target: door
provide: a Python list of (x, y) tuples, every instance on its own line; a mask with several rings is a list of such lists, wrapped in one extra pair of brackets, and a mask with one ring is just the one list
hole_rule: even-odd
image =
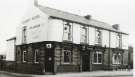
[(46, 49), (45, 52), (45, 72), (54, 72), (54, 51), (51, 47), (50, 49)]
[(89, 51), (83, 51), (82, 56), (82, 71), (90, 71), (90, 55)]

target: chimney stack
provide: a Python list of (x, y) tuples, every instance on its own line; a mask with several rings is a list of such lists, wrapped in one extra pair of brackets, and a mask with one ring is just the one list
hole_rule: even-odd
[(112, 25), (113, 28), (117, 30), (119, 30), (119, 24), (116, 24)]
[(34, 6), (38, 6), (38, 0), (34, 0)]
[(88, 20), (90, 20), (92, 16), (91, 15), (87, 15), (83, 17), (86, 18)]

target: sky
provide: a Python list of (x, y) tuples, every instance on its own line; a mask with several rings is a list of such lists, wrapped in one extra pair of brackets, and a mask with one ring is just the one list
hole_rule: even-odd
[[(85, 15), (90, 14), (94, 20), (95, 19), (108, 23), (112, 25), (115, 24), (120, 24), (120, 29), (125, 32), (128, 33), (129, 33), (129, 45), (131, 45), (135, 47), (135, 31), (134, 33), (135, 27), (135, 0), (39, 0), (39, 4), (42, 5), (54, 8), (72, 13), (84, 16)], [(22, 18), (25, 14), (29, 7), (33, 5), (32, 0), (0, 0), (0, 54), (5, 54), (6, 48), (6, 39), (10, 38), (11, 37), (15, 36), (16, 32), (16, 27), (19, 26)]]

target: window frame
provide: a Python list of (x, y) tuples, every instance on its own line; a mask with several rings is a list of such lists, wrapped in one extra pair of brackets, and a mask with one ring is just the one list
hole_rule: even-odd
[(121, 48), (122, 48), (122, 34), (118, 33), (117, 32), (116, 39), (116, 47)]
[(34, 54), (34, 63), (37, 64), (40, 62), (38, 60), (37, 62), (37, 57), (39, 53), (39, 49), (35, 49)]
[[(64, 49), (63, 52), (63, 64), (71, 64), (72, 62), (72, 51), (67, 49)], [(65, 62), (65, 53), (64, 55), (65, 51), (70, 52), (70, 55), (68, 56), (69, 60), (69, 62)]]
[(22, 37), (22, 43), (25, 44), (26, 44), (27, 41), (26, 36), (26, 32), (27, 26), (23, 26)]
[[(96, 32), (95, 37), (96, 41), (95, 39), (96, 43), (96, 44), (101, 45), (102, 45), (102, 33), (101, 29), (96, 28), (95, 30), (96, 30), (95, 34)], [(100, 33), (100, 36), (97, 35), (99, 35)], [(97, 33), (98, 33), (99, 34), (97, 34)]]
[[(122, 59), (122, 55), (120, 53), (118, 54), (114, 53), (112, 57), (112, 64), (118, 64), (116, 65), (122, 64), (121, 59)], [(118, 58), (118, 61), (117, 61), (113, 58), (115, 58), (115, 55), (117, 60)], [(120, 58), (117, 57), (121, 56), (120, 57)], [(114, 62), (114, 60), (115, 60), (115, 61)]]
[[(93, 64), (102, 64), (103, 60), (102, 62), (103, 58), (103, 52), (96, 51), (95, 53), (94, 51), (93, 58)], [(101, 62), (99, 62), (98, 58), (99, 60), (99, 53), (101, 56)], [(96, 61), (95, 63), (94, 56), (96, 53)]]
[[(88, 27), (84, 26), (81, 26), (81, 31), (80, 35), (81, 39), (80, 42), (83, 43), (88, 43)], [(84, 33), (82, 31), (84, 30), (85, 31), (85, 35), (81, 33)], [(81, 38), (86, 38), (84, 40)]]
[[(63, 37), (63, 41), (73, 41), (73, 23), (69, 21), (63, 21)], [(69, 27), (69, 31), (67, 32), (65, 32), (65, 27), (68, 26)], [(68, 37), (66, 39), (64, 36), (67, 34)]]
[(24, 59), (27, 57), (27, 51), (25, 49), (23, 52), (23, 63), (26, 63), (28, 61)]

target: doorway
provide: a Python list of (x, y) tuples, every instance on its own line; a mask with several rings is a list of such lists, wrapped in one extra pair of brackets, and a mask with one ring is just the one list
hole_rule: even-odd
[(88, 51), (83, 51), (82, 56), (82, 71), (90, 71), (90, 52)]
[(53, 74), (54, 70), (54, 52), (53, 48), (46, 48), (45, 51), (45, 72), (52, 72)]

